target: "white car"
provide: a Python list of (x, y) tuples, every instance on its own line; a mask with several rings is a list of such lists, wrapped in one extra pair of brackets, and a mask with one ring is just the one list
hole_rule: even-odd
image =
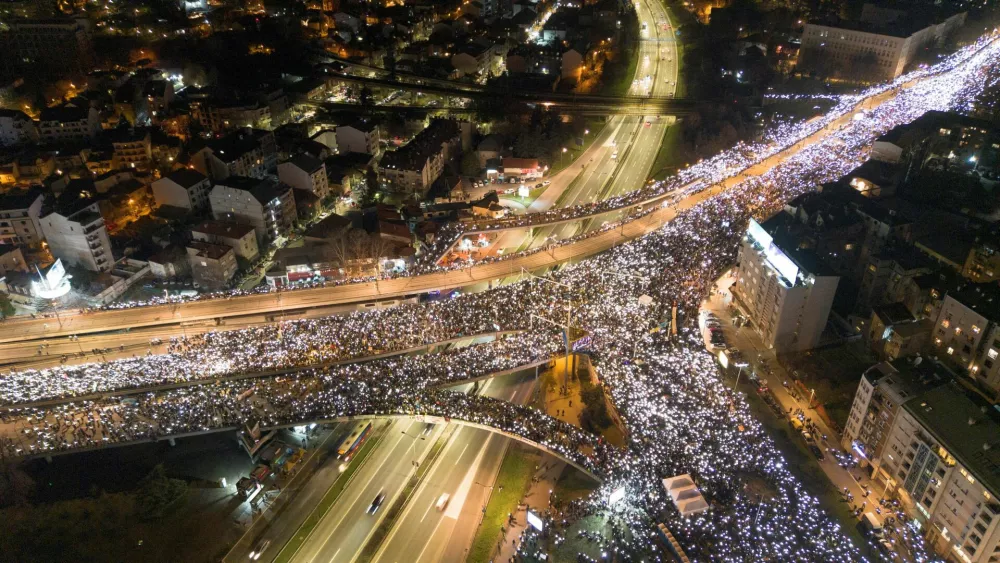
[(250, 552), (249, 556), (249, 560), (255, 561), (260, 559), (263, 552), (268, 548), (270, 544), (270, 540), (264, 540), (259, 542), (255, 548)]
[(447, 506), (448, 502), (450, 498), (450, 494), (444, 492), (437, 501), (435, 506), (438, 511), (443, 511)]
[(549, 180), (545, 180), (543, 183), (544, 186), (546, 186), (550, 185), (551, 182)]

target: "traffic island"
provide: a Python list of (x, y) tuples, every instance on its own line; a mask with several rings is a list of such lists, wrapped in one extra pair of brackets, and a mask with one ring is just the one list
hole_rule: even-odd
[(539, 452), (515, 443), (510, 446), (500, 468), (481, 522), (475, 536), (466, 563), (485, 563), (491, 561), (499, 550), (500, 542), (511, 515), (517, 512), (518, 506), (530, 486), (532, 476), (541, 457)]

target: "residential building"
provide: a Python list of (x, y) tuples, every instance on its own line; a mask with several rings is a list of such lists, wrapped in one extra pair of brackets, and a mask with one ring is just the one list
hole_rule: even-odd
[(104, 219), (99, 210), (98, 202), (90, 199), (84, 199), (81, 205), (45, 214), (40, 220), (41, 231), (47, 242), (50, 253), (56, 258), (62, 259), (66, 264), (97, 272), (110, 272), (114, 265), (111, 243)]
[(38, 130), (33, 120), (24, 113), (18, 110), (0, 109), (0, 146), (7, 147), (23, 145), (36, 143), (39, 138)]
[(201, 211), (209, 208), (209, 193), (211, 189), (211, 183), (206, 176), (195, 170), (183, 168), (172, 172), (152, 183), (153, 195), (158, 206), (165, 205), (195, 211)]
[(255, 129), (242, 129), (210, 142), (192, 155), (192, 162), (196, 170), (217, 182), (232, 176), (242, 176), (256, 178), (263, 178), (277, 168), (277, 151), (274, 134), (270, 131)]
[(761, 224), (752, 219), (746, 234), (741, 241), (738, 259), (738, 280), (732, 289), (736, 302), (745, 313), (767, 347), (781, 353), (807, 350), (816, 346), (826, 325), (839, 281), (839, 276), (829, 275), (812, 252), (799, 249), (793, 241), (784, 240), (777, 230), (788, 214), (780, 213)]
[(435, 119), (431, 124), (405, 145), (395, 151), (386, 153), (379, 163), (378, 170), (384, 188), (389, 192), (422, 198), (444, 171), (444, 164), (452, 157), (461, 140), (457, 121), (445, 119)]
[(149, 131), (121, 130), (114, 132), (111, 136), (111, 141), (113, 148), (113, 160), (112, 165), (113, 169), (130, 168), (148, 169), (151, 165), (152, 153), (150, 136)]
[(288, 232), (297, 219), (293, 191), (290, 187), (271, 179), (259, 179), (240, 176), (231, 176), (222, 183), (215, 185), (210, 192), (209, 198), (214, 218), (252, 225), (255, 230), (259, 244), (276, 238)]
[(171, 245), (149, 257), (148, 262), (151, 275), (159, 279), (168, 279), (180, 277), (189, 271), (189, 265), (186, 250), (176, 245)]
[(101, 122), (98, 110), (92, 107), (65, 104), (61, 106), (45, 108), (41, 112), (38, 124), (39, 130), (39, 138), (42, 143), (60, 144), (83, 143), (89, 143), (97, 136), (101, 127)]
[(40, 246), (43, 238), (39, 221), (44, 199), (44, 195), (41, 189), (35, 188), (28, 190), (7, 192), (0, 196), (0, 244), (24, 245), (35, 248)]
[(868, 340), (871, 350), (879, 359), (891, 361), (898, 358), (907, 357), (921, 352), (927, 343), (934, 324), (932, 319), (917, 319), (901, 301), (890, 304), (875, 306), (872, 311), (869, 325)]
[(854, 21), (839, 20), (827, 23), (806, 23), (803, 31), (798, 68), (804, 71), (814, 71), (823, 75), (839, 75), (856, 79), (877, 81), (894, 79), (902, 73), (921, 48), (940, 43), (953, 31), (963, 24), (966, 16), (965, 12), (952, 15), (936, 23), (925, 17), (913, 17), (900, 12), (897, 17), (889, 18), (880, 17), (873, 5), (865, 4), (861, 19)]
[(941, 363), (918, 356), (881, 362), (864, 371), (858, 385), (846, 423), (841, 445), (857, 459), (860, 465), (870, 475), (877, 476), (882, 462), (884, 447), (895, 418), (901, 406), (929, 388), (952, 381), (952, 375)]
[(967, 376), (985, 396), (1000, 399), (1000, 326), (997, 322), (1000, 317), (1000, 289), (993, 283), (963, 285), (948, 291), (944, 296), (931, 338), (933, 348), (941, 358), (953, 364), (962, 374)]
[(192, 239), (196, 241), (205, 242), (227, 246), (233, 249), (236, 256), (251, 262), (259, 257), (259, 249), (255, 230), (253, 226), (225, 221), (206, 221), (191, 230)]
[(0, 244), (0, 276), (11, 272), (28, 272), (29, 269), (25, 261), (21, 247), (19, 246), (4, 244)]
[(91, 70), (93, 59), (90, 25), (85, 16), (80, 18), (34, 19), (5, 19), (5, 29), (0, 32), (0, 64), (0, 70), (6, 67), (18, 73), (42, 69), (61, 75), (65, 73), (85, 73)]
[(884, 481), (888, 493), (899, 498), (903, 508), (920, 523), (929, 545), (948, 561), (958, 563), (990, 563), (995, 561), (1000, 548), (1000, 503), (996, 500), (1000, 492), (1000, 449), (997, 444), (1000, 431), (996, 411), (987, 404), (973, 400), (957, 382), (935, 386), (904, 402), (895, 417), (881, 455), (881, 469), (876, 476)]
[(336, 145), (340, 154), (355, 152), (376, 155), (381, 152), (381, 130), (379, 124), (370, 118), (362, 118), (349, 125), (340, 126), (336, 127)]
[(233, 249), (227, 246), (194, 241), (188, 244), (186, 249), (191, 272), (196, 286), (207, 289), (214, 290), (225, 288), (229, 281), (237, 271), (236, 257)]
[(306, 191), (316, 196), (321, 200), (330, 194), (327, 173), (323, 161), (308, 155), (300, 154), (288, 161), (278, 165), (278, 174), (279, 180), (295, 189)]

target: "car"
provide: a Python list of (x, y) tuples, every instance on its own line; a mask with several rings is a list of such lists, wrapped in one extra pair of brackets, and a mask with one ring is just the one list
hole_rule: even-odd
[(260, 559), (263, 552), (270, 546), (271, 541), (266, 539), (259, 542), (249, 554), (249, 560), (255, 561)]
[(425, 436), (429, 435), (433, 430), (435, 426), (433, 423), (427, 423), (422, 431), (422, 435)]
[(518, 183), (518, 178), (513, 178), (512, 176), (509, 181), (510, 184), (514, 184)]
[(809, 449), (814, 455), (818, 461), (824, 461), (825, 457), (822, 451), (819, 447), (814, 444), (810, 444)]
[(450, 494), (444, 492), (438, 499), (435, 506), (437, 510), (442, 511), (446, 508), (450, 498)]
[(550, 185), (551, 181), (547, 180), (546, 180), (542, 182), (543, 186), (547, 186)]
[(514, 188), (508, 188), (503, 191), (504, 194), (511, 194), (515, 193), (516, 189)]
[(541, 183), (539, 183), (535, 185), (535, 189), (542, 188), (543, 186), (543, 184)]
[(367, 511), (368, 514), (374, 515), (378, 510), (381, 506), (384, 500), (386, 495), (384, 491), (380, 491), (373, 500), (370, 505)]
[(649, 128), (651, 127), (651, 122), (649, 121), (645, 121), (644, 126), (644, 127)]

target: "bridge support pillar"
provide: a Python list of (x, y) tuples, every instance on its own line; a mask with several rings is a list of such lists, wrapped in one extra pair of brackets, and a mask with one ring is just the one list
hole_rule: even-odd
[(168, 441), (171, 446), (176, 446), (176, 443), (175, 438), (169, 438)]
[(45, 456), (45, 458), (43, 459), (47, 460), (45, 461), (51, 464), (53, 460), (52, 456)]

